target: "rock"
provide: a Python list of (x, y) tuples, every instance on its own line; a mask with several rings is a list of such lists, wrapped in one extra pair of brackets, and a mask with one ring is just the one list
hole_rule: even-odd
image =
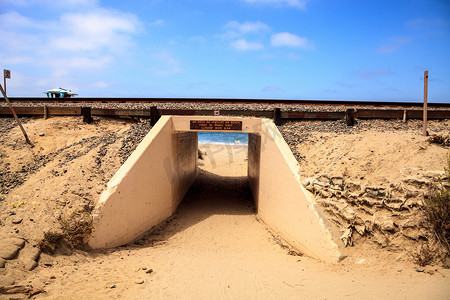
[(383, 216), (379, 216), (375, 215), (373, 217), (373, 223), (379, 227), (377, 228), (379, 228), (384, 231), (391, 231), (395, 230), (396, 226), (394, 222), (391, 218)]
[(9, 260), (15, 258), (20, 248), (19, 246), (12, 244), (8, 243), (0, 246), (0, 257), (4, 259)]
[[(385, 195), (384, 190), (383, 188), (373, 187), (366, 187), (365, 190), (366, 195), (368, 196), (376, 199), (377, 198), (383, 197)], [(381, 193), (380, 190), (383, 190)]]
[(418, 227), (420, 224), (420, 220), (417, 218), (413, 218), (415, 219), (408, 218), (399, 224), (399, 225), (402, 229), (409, 228)]
[(356, 214), (354, 210), (353, 209), (349, 207), (345, 207), (342, 211), (341, 216), (350, 223), (356, 218)]
[(149, 274), (153, 273), (153, 269), (150, 269), (148, 270), (144, 273)]
[(6, 263), (5, 259), (1, 258), (0, 259), (0, 268), (4, 268)]
[(342, 190), (343, 190), (345, 186), (345, 182), (343, 177), (337, 176), (331, 178), (330, 183), (331, 185), (337, 187)]
[(12, 220), (12, 224), (20, 224), (23, 220), (23, 218), (15, 218)]
[(422, 237), (424, 237), (423, 234), (420, 233), (420, 231), (412, 228), (403, 228), (401, 231), (402, 234), (406, 237), (413, 240), (418, 240)]
[(343, 234), (340, 238), (343, 242), (345, 247), (354, 245), (353, 244), (352, 239), (352, 229), (350, 226)]
[(30, 259), (34, 261), (38, 261), (39, 257), (40, 257), (41, 251), (39, 248), (32, 248), (30, 256)]
[(306, 179), (302, 182), (302, 184), (306, 189), (307, 187), (312, 185), (314, 181), (314, 179), (315, 178), (311, 177)]
[(354, 226), (356, 231), (362, 236), (363, 236), (366, 230), (365, 225), (356, 225)]
[(376, 232), (373, 234), (374, 240), (375, 242), (383, 247), (383, 248), (388, 246), (389, 242), (389, 241), (383, 234)]
[(20, 247), (21, 248), (23, 248), (25, 244), (25, 240), (24, 240), (20, 238), (17, 238), (13, 237), (11, 238), (7, 238), (3, 240), (3, 243), (8, 243), (13, 244)]
[(38, 266), (38, 263), (36, 261), (32, 260), (28, 260), (24, 265), (24, 268), (29, 271), (33, 270), (34, 269)]
[(320, 185), (324, 187), (328, 187), (330, 184), (331, 180), (329, 176), (327, 175), (320, 175), (315, 181), (315, 183)]
[(358, 192), (357, 194), (359, 197), (359, 193), (361, 190), (361, 184), (358, 182), (347, 182), (345, 185), (345, 189), (350, 192), (355, 193), (353, 192)]
[(307, 190), (312, 193), (316, 192), (315, 191), (315, 189), (313, 185), (309, 185), (305, 187), (306, 189)]
[(325, 190), (321, 190), (320, 193), (322, 197), (327, 198), (329, 198), (334, 195), (329, 191), (324, 189)]
[(144, 280), (139, 279), (134, 282), (137, 284), (143, 284), (144, 282)]
[(365, 205), (372, 207), (373, 206), (380, 205), (382, 204), (382, 200), (381, 202), (380, 200), (369, 197), (363, 197), (361, 200), (361, 202)]

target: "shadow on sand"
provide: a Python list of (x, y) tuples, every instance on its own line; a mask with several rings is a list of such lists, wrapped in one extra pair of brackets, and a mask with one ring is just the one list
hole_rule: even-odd
[(230, 176), (221, 176), (199, 168), (199, 174), (197, 178), (190, 188), (177, 210), (170, 218), (153, 228), (139, 239), (132, 243), (124, 246), (134, 246), (143, 247), (154, 246), (162, 244), (172, 236), (185, 230), (215, 215), (254, 215), (256, 211), (247, 177), (245, 176), (234, 177)]

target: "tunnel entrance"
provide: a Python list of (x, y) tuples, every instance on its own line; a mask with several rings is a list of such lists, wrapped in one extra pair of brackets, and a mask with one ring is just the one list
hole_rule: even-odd
[[(163, 116), (152, 129), (110, 181), (106, 189), (102, 194), (93, 214), (93, 230), (88, 243), (93, 248), (103, 248), (119, 246), (130, 242), (168, 218), (176, 211), (190, 189), (195, 191), (199, 184), (216, 197), (221, 191), (216, 189), (226, 182), (226, 177), (218, 177), (211, 172), (214, 168), (207, 170), (212, 177), (205, 176), (204, 170), (198, 170), (199, 131), (230, 132), (248, 134), (247, 161), (247, 178), (258, 216), (266, 225), (279, 235), (294, 248), (308, 255), (330, 261), (338, 261), (340, 257), (337, 235), (333, 233), (331, 227), (313, 198), (303, 187), (300, 181), (298, 163), (272, 120), (255, 118), (188, 116)], [(237, 186), (245, 181), (245, 176), (239, 175), (243, 181), (229, 181), (230, 185)], [(224, 169), (233, 175), (232, 163)], [(227, 155), (231, 152), (225, 148), (223, 154)], [(218, 153), (209, 152), (212, 158)], [(234, 145), (228, 147), (239, 147), (243, 145)]]
[(208, 132), (198, 132), (198, 149), (199, 153), (198, 166), (198, 174), (196, 179), (190, 188), (180, 205), (179, 213), (183, 214), (187, 213), (194, 215), (199, 215), (199, 221), (212, 215), (225, 215), (229, 214), (248, 215), (256, 213), (253, 197), (247, 177), (248, 169), (248, 133)]

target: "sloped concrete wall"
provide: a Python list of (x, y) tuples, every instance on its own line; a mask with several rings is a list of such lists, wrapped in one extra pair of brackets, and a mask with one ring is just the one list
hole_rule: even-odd
[[(300, 182), (298, 163), (277, 128), (271, 120), (263, 119), (260, 132), (261, 143), (258, 187), (254, 186), (251, 190), (257, 190), (256, 199), (259, 217), (273, 230), (285, 239), (291, 245), (306, 254), (330, 262), (338, 262), (341, 258), (336, 236), (332, 232), (330, 225), (323, 216), (320, 208), (311, 196), (310, 198)], [(249, 162), (253, 160), (249, 156)], [(255, 185), (251, 180), (250, 184)]]
[(102, 194), (94, 212), (93, 227), (93, 232), (88, 243), (93, 248), (105, 248), (118, 246), (130, 242), (151, 228), (172, 215), (197, 175), (197, 133), (175, 133), (171, 117), (166, 116), (161, 118), (109, 182), (107, 188)]

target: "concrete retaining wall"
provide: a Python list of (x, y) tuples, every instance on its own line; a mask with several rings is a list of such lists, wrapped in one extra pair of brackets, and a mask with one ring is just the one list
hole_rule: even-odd
[(130, 242), (151, 228), (172, 215), (197, 175), (197, 133), (174, 133), (173, 125), (171, 117), (166, 116), (161, 118), (132, 154), (109, 182), (107, 188), (102, 194), (94, 212), (93, 231), (88, 244), (93, 248), (103, 248), (119, 246)]
[[(332, 232), (329, 222), (322, 216), (322, 211), (312, 197), (308, 197), (308, 192), (304, 190), (299, 177), (299, 165), (277, 128), (271, 120), (262, 119), (260, 133), (260, 139), (253, 137), (249, 138), (249, 179), (257, 208), (259, 217), (273, 230), (281, 236), (291, 245), (306, 254), (330, 262), (338, 262), (341, 258), (338, 244), (338, 237)], [(258, 153), (259, 157), (259, 175), (257, 169)], [(261, 144), (260, 153), (256, 150)]]

